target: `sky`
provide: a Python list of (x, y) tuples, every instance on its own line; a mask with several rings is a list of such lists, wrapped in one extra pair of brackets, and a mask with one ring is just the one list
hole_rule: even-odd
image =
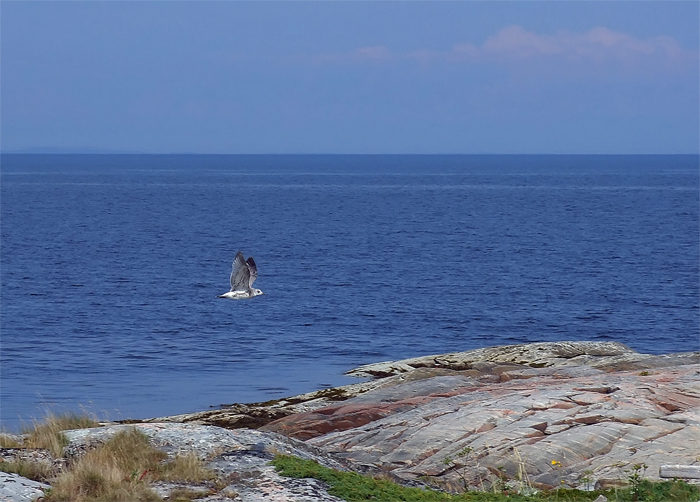
[(694, 1), (293, 1), (4, 1), (0, 2), (0, 149), (4, 152), (88, 152), (258, 154), (313, 153), (368, 154), (699, 154), (700, 90), (699, 48), (700, 2)]

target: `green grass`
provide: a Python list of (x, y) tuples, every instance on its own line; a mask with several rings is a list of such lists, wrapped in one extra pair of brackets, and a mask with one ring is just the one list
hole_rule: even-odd
[[(196, 483), (214, 483), (217, 490), (222, 488), (216, 482), (216, 476), (192, 453), (166, 462), (166, 455), (150, 445), (147, 436), (134, 428), (119, 433), (101, 446), (91, 450), (59, 473), (49, 462), (22, 460), (0, 462), (0, 471), (14, 472), (29, 478), (48, 482), (53, 485), (44, 498), (48, 502), (70, 501), (83, 502), (112, 501), (161, 500), (151, 488), (152, 481), (188, 481)], [(385, 478), (376, 478), (349, 472), (342, 472), (322, 467), (318, 463), (280, 454), (272, 462), (281, 475), (297, 478), (315, 478), (329, 485), (329, 493), (349, 502), (441, 501), (502, 502), (593, 502), (601, 493), (611, 502), (697, 502), (700, 497), (700, 488), (681, 481), (651, 482), (643, 478), (643, 472), (633, 488), (591, 492), (565, 489), (539, 492), (530, 496), (515, 494), (470, 491), (462, 494), (450, 494), (433, 489), (400, 486)], [(13, 447), (46, 448), (59, 458), (66, 441), (63, 430), (97, 426), (92, 418), (71, 414), (58, 416), (48, 415), (43, 423), (35, 423), (33, 428), (26, 430), (24, 440), (20, 445), (14, 438), (0, 435), (0, 446)], [(170, 500), (185, 501), (200, 497), (209, 492), (180, 489), (171, 493)]]
[(379, 479), (350, 472), (342, 472), (326, 468), (313, 461), (305, 460), (290, 456), (279, 455), (271, 462), (282, 476), (297, 478), (313, 478), (324, 482), (330, 486), (329, 493), (349, 502), (375, 501), (379, 502), (410, 501), (436, 501), (509, 502), (586, 502), (595, 500), (602, 493), (611, 502), (696, 502), (700, 496), (700, 489), (681, 481), (671, 481), (652, 483), (646, 480), (642, 482), (635, 501), (635, 495), (630, 489), (599, 491), (592, 492), (569, 489), (542, 491), (529, 496), (517, 494), (491, 493), (472, 491), (460, 494), (449, 494), (435, 490), (400, 486), (386, 479)]
[(455, 500), (438, 491), (400, 486), (388, 480), (369, 477), (351, 472), (342, 472), (326, 468), (313, 461), (304, 460), (291, 456), (279, 455), (271, 462), (282, 476), (297, 478), (314, 478), (322, 481), (331, 486), (329, 493), (349, 501), (381, 500), (392, 501), (430, 501)]

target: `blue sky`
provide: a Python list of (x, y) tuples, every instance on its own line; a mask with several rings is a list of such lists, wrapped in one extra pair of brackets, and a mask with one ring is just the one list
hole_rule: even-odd
[(698, 153), (700, 96), (698, 57), (700, 13), (697, 1), (415, 1), (240, 2), (236, 1), (71, 1), (49, 2), (0, 1), (1, 42), (0, 77), (1, 151), (111, 151), (163, 153)]

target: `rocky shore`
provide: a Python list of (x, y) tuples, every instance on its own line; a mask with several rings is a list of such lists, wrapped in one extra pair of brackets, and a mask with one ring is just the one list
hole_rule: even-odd
[[(334, 500), (317, 481), (280, 478), (267, 463), (277, 452), (315, 459), (330, 468), (382, 474), (405, 484), (425, 484), (451, 491), (486, 489), (499, 482), (518, 487), (549, 488), (559, 486), (587, 488), (623, 485), (636, 466), (646, 465), (645, 477), (658, 480), (664, 466), (687, 465), (690, 478), (700, 469), (700, 352), (660, 355), (641, 354), (615, 342), (563, 342), (505, 346), (367, 365), (349, 373), (370, 381), (265, 403), (233, 405), (214, 410), (67, 432), (69, 443), (64, 453), (70, 458), (126, 427), (137, 427), (150, 437), (153, 444), (170, 454), (191, 450), (208, 463), (226, 485), (201, 500), (280, 500), (317, 501)], [(42, 492), (8, 492), (25, 481), (5, 477), (0, 500), (28, 500)], [(158, 488), (165, 497), (169, 487)], [(2, 451), (3, 459), (13, 452)]]

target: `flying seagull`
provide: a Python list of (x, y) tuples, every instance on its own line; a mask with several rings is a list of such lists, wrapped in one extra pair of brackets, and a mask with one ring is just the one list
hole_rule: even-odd
[(255, 262), (251, 256), (246, 261), (241, 251), (238, 251), (233, 261), (231, 277), (230, 278), (231, 290), (223, 295), (218, 296), (218, 298), (225, 298), (237, 300), (240, 299), (248, 299), (263, 294), (262, 290), (251, 287), (258, 276)]

